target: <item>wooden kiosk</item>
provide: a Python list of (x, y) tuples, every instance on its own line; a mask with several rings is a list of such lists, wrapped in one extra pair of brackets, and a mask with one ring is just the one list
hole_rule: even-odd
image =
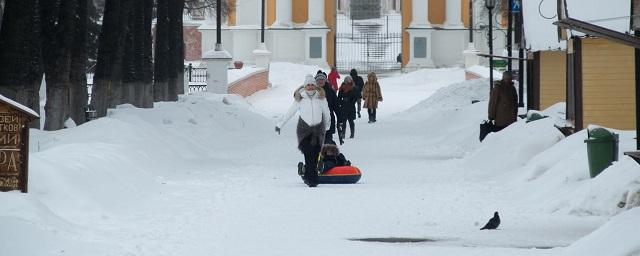
[(40, 117), (36, 112), (12, 100), (0, 95), (0, 191), (5, 192), (7, 191), (18, 190), (26, 194), (28, 187), (29, 126), (30, 122)]

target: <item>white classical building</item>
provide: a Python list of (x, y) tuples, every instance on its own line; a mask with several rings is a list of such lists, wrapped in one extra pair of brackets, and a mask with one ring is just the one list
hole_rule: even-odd
[[(469, 48), (469, 10), (470, 0), (379, 0), (381, 16), (390, 14), (401, 17), (397, 29), (401, 51), (401, 66), (407, 68), (461, 66), (464, 60), (463, 51)], [(324, 67), (333, 66), (345, 52), (335, 52), (345, 48), (336, 47), (336, 36), (341, 36), (342, 31), (337, 31), (340, 17), (349, 15), (350, 0), (266, 0), (265, 17), (265, 42), (266, 50), (257, 52), (271, 52), (271, 60), (320, 65)], [(239, 60), (249, 64), (255, 64), (255, 50), (260, 49), (261, 41), (260, 23), (261, 19), (261, 0), (230, 0), (235, 6), (234, 11), (222, 22), (222, 42), (224, 49), (230, 53), (234, 61)], [(487, 53), (487, 38), (483, 24), (487, 23), (487, 13), (483, 6), (483, 1), (474, 1), (474, 45), (477, 50)], [(202, 53), (207, 52), (214, 48), (216, 40), (216, 25), (213, 19), (197, 28), (202, 32)], [(505, 37), (504, 32), (494, 31), (494, 53), (501, 54), (504, 47)], [(392, 62), (396, 62), (396, 56), (392, 56)], [(505, 19), (496, 19), (499, 23)]]

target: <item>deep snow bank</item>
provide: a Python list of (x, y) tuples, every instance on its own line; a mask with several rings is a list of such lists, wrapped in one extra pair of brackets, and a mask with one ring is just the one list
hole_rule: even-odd
[(436, 91), (429, 97), (409, 109), (409, 112), (432, 109), (445, 109), (456, 108), (470, 105), (472, 101), (476, 100), (479, 101), (487, 101), (489, 97), (488, 79), (476, 79), (455, 83), (439, 89)]
[[(111, 239), (102, 238), (104, 230), (98, 231), (94, 223), (107, 223), (115, 215), (125, 215), (130, 211), (152, 211), (159, 206), (151, 202), (154, 197), (163, 193), (164, 176), (188, 175), (192, 165), (200, 159), (215, 159), (222, 164), (233, 156), (241, 155), (248, 145), (261, 141), (261, 134), (271, 131), (271, 124), (263, 117), (251, 111), (249, 105), (239, 96), (201, 93), (180, 98), (178, 102), (156, 103), (154, 109), (139, 109), (126, 104), (109, 111), (108, 116), (73, 128), (50, 132), (31, 129), (30, 148), (30, 168), (29, 193), (0, 193), (0, 225), (4, 231), (0, 233), (0, 247), (5, 255), (48, 255), (68, 253), (75, 255), (88, 255), (102, 247), (115, 248)], [(38, 246), (32, 246), (35, 240)]]
[(613, 218), (597, 230), (576, 242), (566, 249), (562, 254), (566, 256), (600, 256), (604, 255), (611, 256), (635, 256), (640, 255), (640, 236), (638, 236), (638, 222), (640, 219), (640, 208), (635, 208)]

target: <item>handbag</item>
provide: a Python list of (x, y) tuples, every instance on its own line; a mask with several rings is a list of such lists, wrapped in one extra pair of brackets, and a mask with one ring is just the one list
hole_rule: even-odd
[(481, 143), (487, 135), (495, 130), (495, 124), (490, 120), (484, 120), (480, 125), (480, 128), (479, 139)]

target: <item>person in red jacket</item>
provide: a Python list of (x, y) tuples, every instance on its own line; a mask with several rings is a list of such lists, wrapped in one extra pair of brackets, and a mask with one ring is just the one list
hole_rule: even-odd
[(338, 91), (339, 88), (338, 87), (337, 79), (341, 78), (340, 77), (339, 73), (337, 71), (336, 67), (332, 67), (331, 70), (331, 71), (328, 75), (328, 79), (334, 91)]

